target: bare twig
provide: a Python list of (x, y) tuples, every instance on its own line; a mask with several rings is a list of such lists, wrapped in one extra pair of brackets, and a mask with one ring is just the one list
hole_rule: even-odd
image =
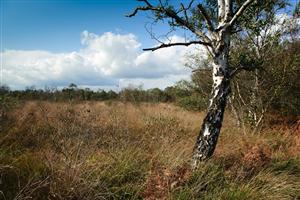
[(214, 31), (214, 28), (210, 18), (205, 9), (201, 4), (198, 4), (197, 6), (206, 23), (207, 25), (208, 30), (212, 32)]

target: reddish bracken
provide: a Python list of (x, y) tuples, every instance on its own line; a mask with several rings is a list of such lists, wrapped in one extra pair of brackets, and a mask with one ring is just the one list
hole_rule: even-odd
[(142, 196), (147, 200), (163, 200), (168, 199), (168, 195), (170, 190), (181, 185), (183, 185), (188, 178), (191, 174), (191, 169), (189, 165), (185, 164), (178, 168), (173, 170), (170, 170), (164, 167), (163, 167), (159, 164), (155, 164), (151, 170), (146, 182), (146, 186), (145, 191), (144, 191)]
[(251, 148), (244, 156), (242, 160), (244, 165), (247, 169), (255, 169), (263, 166), (270, 161), (270, 155), (271, 153), (269, 148), (265, 145), (261, 144), (262, 145), (256, 145)]
[(169, 177), (171, 173), (167, 169), (162, 167), (158, 165), (155, 165), (151, 170), (146, 182), (146, 186), (143, 196), (145, 199), (150, 200), (163, 199), (161, 200), (167, 199), (168, 187), (169, 182), (168, 181)]

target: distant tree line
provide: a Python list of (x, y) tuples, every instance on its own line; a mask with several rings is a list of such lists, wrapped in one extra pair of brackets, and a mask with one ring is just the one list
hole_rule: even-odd
[[(14, 98), (18, 100), (24, 100), (61, 101), (96, 101), (117, 100), (121, 101), (137, 103), (142, 102), (151, 102), (155, 103), (160, 102), (178, 102), (178, 103), (186, 101), (185, 99), (189, 97), (194, 95), (194, 91), (185, 88), (185, 82), (181, 81), (175, 85), (168, 87), (164, 89), (155, 88), (149, 89), (144, 89), (140, 86), (136, 87), (132, 86), (126, 87), (122, 89), (118, 92), (111, 90), (107, 91), (102, 89), (95, 91), (88, 88), (79, 88), (76, 84), (72, 83), (67, 87), (60, 90), (54, 87), (45, 87), (45, 89), (38, 89), (34, 86), (26, 87), (25, 90), (11, 90), (7, 85), (0, 86), (0, 98), (2, 101), (6, 98)], [(194, 108), (189, 109), (200, 110), (195, 108)]]

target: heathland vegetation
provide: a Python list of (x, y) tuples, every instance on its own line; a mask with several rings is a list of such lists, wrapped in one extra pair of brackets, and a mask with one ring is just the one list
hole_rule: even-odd
[(200, 126), (199, 122), (204, 113), (187, 111), (171, 104), (161, 103), (157, 104), (145, 103), (136, 104), (113, 101), (66, 102), (27, 101), (17, 105), (5, 114), (5, 120), (1, 120), (1, 133), (0, 170), (1, 176), (0, 193), (1, 199), (162, 199), (296, 199), (300, 197), (300, 135), (299, 118), (287, 118), (281, 117), (269, 118), (260, 133), (244, 133), (236, 125), (236, 121), (230, 113), (226, 114), (223, 130), (214, 157), (201, 165), (196, 171), (191, 172), (189, 164), (192, 147)]
[[(283, 10), (287, 5), (286, 1), (256, 1), (235, 27), (229, 19), (219, 20), (229, 15), (218, 17), (212, 12), (222, 8), (216, 5), (220, 2), (229, 3), (232, 1), (204, 1), (213, 21), (209, 23), (208, 16), (201, 4), (197, 6), (197, 12), (184, 6), (176, 13), (173, 7), (153, 6), (148, 1), (142, 0), (146, 5), (135, 10), (132, 15), (140, 11), (153, 10), (157, 20), (172, 19), (169, 26), (179, 28), (185, 27), (193, 31), (195, 28), (212, 32), (210, 43), (204, 42), (214, 50), (219, 50), (204, 58), (197, 54), (188, 55), (186, 66), (192, 68), (191, 81), (180, 81), (176, 85), (161, 89), (156, 88), (146, 90), (141, 87), (133, 87), (121, 88), (116, 91), (94, 90), (79, 87), (73, 83), (62, 89), (47, 87), (43, 90), (29, 87), (24, 90), (12, 90), (7, 86), (0, 86), (0, 199), (51, 199), (55, 200), (108, 199), (180, 199), (184, 200), (197, 199), (254, 199), (300, 199), (300, 76), (299, 3), (293, 15), (285, 19), (284, 23), (279, 24), (278, 10)], [(198, 160), (200, 164), (195, 168), (191, 168), (191, 160), (196, 139), (200, 129)], [(211, 137), (210, 131), (215, 134), (213, 144), (209, 145), (204, 142)], [(241, 3), (254, 1), (236, 1), (235, 8), (245, 10)], [(217, 28), (212, 28), (219, 23), (227, 25)], [(186, 18), (178, 18), (178, 13), (183, 13)], [(227, 107), (222, 125), (222, 118), (227, 102)], [(230, 41), (224, 42), (227, 36), (232, 36)], [(224, 10), (230, 14), (231, 10), (223, 6)], [(226, 51), (217, 42), (224, 43)], [(213, 155), (214, 144), (218, 144)], [(212, 73), (213, 69), (218, 73)]]

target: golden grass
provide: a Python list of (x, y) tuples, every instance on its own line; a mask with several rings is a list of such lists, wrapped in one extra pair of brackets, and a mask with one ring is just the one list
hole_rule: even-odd
[(286, 128), (281, 130), (269, 128), (256, 135), (245, 135), (236, 127), (233, 118), (227, 113), (214, 157), (208, 163), (203, 163), (199, 170), (193, 173), (187, 168), (204, 113), (190, 112), (169, 104), (140, 104), (136, 105), (112, 102), (56, 103), (30, 101), (20, 106), (9, 113), (7, 126), (1, 131), (0, 147), (0, 199), (142, 199), (271, 199), (293, 199), (300, 198), (300, 168), (299, 141), (300, 135), (291, 128)]

